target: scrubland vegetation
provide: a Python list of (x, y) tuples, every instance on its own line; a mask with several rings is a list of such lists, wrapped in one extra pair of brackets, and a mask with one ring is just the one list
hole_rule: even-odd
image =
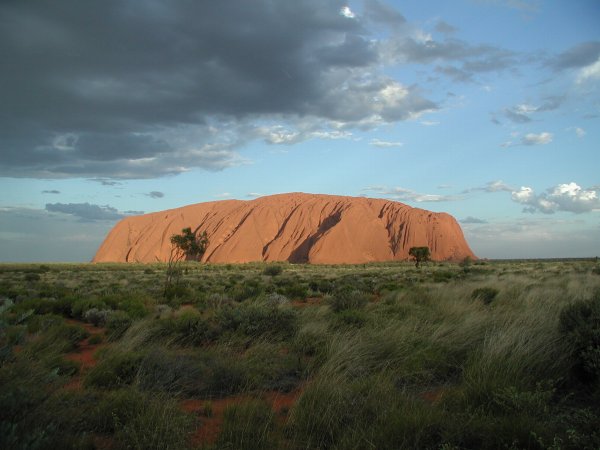
[(600, 267), (596, 261), (560, 261), (429, 263), (417, 270), (411, 262), (352, 266), (314, 266), (279, 264), (209, 265), (182, 263), (181, 281), (164, 293), (165, 265), (65, 264), (0, 266), (0, 448), (71, 449), (181, 449), (185, 448), (274, 449), (599, 449), (600, 437)]

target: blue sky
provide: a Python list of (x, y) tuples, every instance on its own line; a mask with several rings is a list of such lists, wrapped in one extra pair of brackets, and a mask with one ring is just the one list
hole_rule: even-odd
[(0, 51), (5, 65), (0, 74), (0, 189), (0, 261), (89, 261), (110, 228), (123, 217), (201, 202), (233, 198), (245, 200), (283, 192), (305, 192), (388, 198), (424, 209), (448, 212), (458, 219), (476, 255), (491, 258), (575, 257), (600, 255), (600, 3), (594, 0), (562, 1), (493, 0), (421, 1), (340, 0), (190, 2), (178, 1), (105, 1), (90, 5), (68, 0), (55, 7), (48, 2), (3, 2), (0, 6)]

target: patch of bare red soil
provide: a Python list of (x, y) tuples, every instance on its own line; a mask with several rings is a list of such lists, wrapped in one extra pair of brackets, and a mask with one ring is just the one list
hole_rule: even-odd
[(424, 400), (429, 403), (434, 404), (439, 402), (443, 397), (446, 390), (446, 388), (444, 387), (438, 387), (428, 391), (422, 392), (419, 396)]
[(323, 299), (322, 297), (310, 297), (303, 300), (294, 300), (291, 302), (293, 306), (300, 307), (312, 306), (321, 304)]
[(101, 343), (97, 344), (90, 344), (89, 341), (92, 336), (97, 335), (104, 336), (105, 329), (72, 319), (67, 319), (67, 323), (82, 326), (91, 335), (79, 342), (77, 349), (65, 355), (65, 359), (77, 362), (80, 364), (80, 370), (78, 374), (72, 378), (70, 382), (65, 385), (65, 388), (70, 389), (80, 389), (82, 386), (83, 375), (97, 364), (95, 353), (106, 344)]
[[(216, 442), (221, 431), (224, 419), (224, 412), (227, 407), (256, 398), (249, 395), (239, 395), (218, 399), (206, 400), (194, 399), (190, 399), (182, 401), (182, 408), (186, 411), (196, 414), (200, 419), (200, 423), (198, 428), (192, 437), (192, 444), (197, 446), (206, 445), (211, 445)], [(265, 392), (259, 397), (265, 400), (271, 407), (275, 415), (275, 420), (278, 425), (283, 426), (286, 422), (290, 411), (302, 392), (302, 386), (290, 392), (286, 393), (275, 391), (269, 391)], [(211, 412), (208, 415), (207, 410)]]
[(182, 401), (182, 406), (184, 410), (200, 416), (200, 425), (192, 437), (192, 444), (197, 445), (206, 444), (211, 445), (215, 443), (222, 428), (224, 417), (224, 412), (227, 407), (250, 399), (251, 397), (247, 396), (233, 396), (220, 399), (206, 400), (190, 399)]

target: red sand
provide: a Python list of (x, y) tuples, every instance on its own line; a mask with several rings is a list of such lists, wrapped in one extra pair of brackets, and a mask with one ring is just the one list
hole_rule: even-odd
[(77, 349), (72, 352), (65, 355), (65, 359), (77, 362), (80, 364), (80, 370), (78, 374), (72, 378), (70, 382), (65, 385), (65, 388), (72, 389), (81, 389), (82, 385), (83, 375), (97, 364), (97, 361), (95, 357), (96, 352), (106, 344), (101, 343), (97, 344), (90, 344), (89, 339), (94, 335), (104, 335), (104, 328), (96, 327), (90, 324), (71, 319), (66, 319), (67, 323), (83, 326), (91, 335), (87, 338), (83, 339), (78, 345)]
[(195, 204), (171, 210), (125, 218), (112, 229), (96, 253), (93, 262), (146, 262), (167, 261), (171, 248), (170, 237), (186, 227), (207, 232), (210, 242), (202, 261), (209, 262), (239, 263), (255, 261), (287, 261), (295, 263), (315, 263), (319, 264), (356, 263), (409, 259), (408, 250), (414, 246), (428, 246), (433, 260), (462, 260), (467, 256), (475, 258), (464, 238), (461, 228), (453, 217), (445, 213), (434, 213), (389, 200), (313, 194), (293, 193), (263, 197), (250, 201), (230, 200)]
[[(218, 399), (206, 400), (192, 399), (184, 400), (181, 405), (184, 410), (198, 415), (200, 419), (200, 425), (192, 437), (192, 443), (197, 446), (214, 444), (217, 440), (223, 424), (225, 409), (229, 406), (256, 398), (248, 395), (239, 395)], [(264, 393), (259, 397), (264, 399), (271, 407), (275, 415), (275, 420), (278, 425), (283, 426), (287, 419), (289, 412), (300, 395), (302, 391), (302, 386), (288, 393), (284, 393), (276, 391), (269, 391)], [(203, 410), (206, 403), (210, 404), (212, 414), (207, 418)]]

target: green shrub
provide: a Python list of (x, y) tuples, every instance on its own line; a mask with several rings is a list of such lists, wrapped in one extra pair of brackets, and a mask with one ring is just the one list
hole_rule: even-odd
[(103, 339), (102, 335), (98, 334), (94, 334), (88, 339), (88, 343), (91, 345), (95, 345), (99, 344), (103, 342)]
[(472, 291), (471, 296), (472, 300), (481, 300), (484, 304), (488, 305), (495, 299), (499, 292), (497, 289), (490, 287), (481, 287), (483, 288), (478, 288)]
[(105, 324), (108, 332), (108, 336), (109, 340), (116, 340), (120, 338), (127, 330), (131, 324), (132, 320), (126, 312), (122, 311), (111, 311), (106, 320)]
[(217, 315), (217, 319), (219, 324), (223, 330), (236, 331), (250, 337), (255, 337), (266, 336), (276, 338), (287, 338), (292, 336), (296, 332), (297, 324), (297, 318), (294, 310), (284, 308), (272, 307), (260, 305), (243, 305), (236, 308), (225, 308), (219, 311)]
[(364, 311), (353, 309), (345, 309), (336, 314), (335, 319), (335, 325), (340, 326), (349, 326), (359, 328), (363, 326), (367, 323), (367, 315)]
[(232, 288), (227, 291), (227, 293), (233, 300), (237, 302), (241, 302), (248, 299), (255, 298), (259, 297), (264, 291), (264, 286), (260, 279), (247, 279), (238, 284), (234, 285)]
[(100, 326), (104, 326), (108, 317), (112, 311), (110, 310), (99, 310), (95, 307), (86, 311), (83, 315), (83, 319), (87, 322), (92, 324), (97, 327)]
[(221, 331), (219, 326), (211, 321), (202, 318), (198, 313), (185, 313), (178, 317), (162, 319), (155, 323), (153, 333), (156, 339), (162, 336), (171, 338), (173, 342), (182, 346), (207, 344), (217, 339)]
[(127, 353), (114, 353), (106, 356), (94, 367), (88, 373), (84, 381), (84, 385), (102, 388), (115, 388), (131, 384), (134, 380), (137, 374), (143, 359), (143, 355), (136, 353)]
[(159, 396), (155, 398), (145, 399), (142, 408), (125, 423), (121, 424), (117, 427), (116, 438), (122, 448), (139, 450), (154, 449), (182, 449), (188, 447), (188, 436), (193, 430), (194, 418), (180, 409), (179, 404), (173, 399)]
[(281, 346), (277, 344), (265, 342), (261, 342), (252, 347), (246, 352), (243, 364), (244, 374), (248, 379), (249, 387), (264, 391), (273, 391), (288, 392), (294, 389), (300, 383), (303, 373), (303, 368), (300, 358), (296, 355), (289, 353), (282, 354)]
[(273, 264), (269, 264), (264, 268), (263, 273), (264, 275), (271, 276), (275, 276), (280, 275), (283, 271), (283, 269), (281, 265)]
[(208, 389), (207, 382), (208, 370), (194, 358), (189, 355), (183, 354), (175, 354), (163, 348), (157, 348), (147, 353), (141, 362), (139, 369), (137, 378), (140, 389), (151, 391), (160, 391), (177, 395), (194, 396), (205, 394)]
[(333, 292), (335, 288), (335, 281), (328, 279), (314, 279), (309, 282), (308, 286), (311, 291), (315, 292), (319, 292), (323, 294), (329, 294)]
[(229, 406), (224, 410), (224, 420), (222, 430), (219, 436), (217, 444), (219, 448), (229, 448), (243, 450), (247, 450), (270, 449), (275, 448), (272, 432), (274, 426), (273, 413), (270, 408), (265, 402), (257, 400), (251, 400), (245, 402)]
[(573, 360), (573, 373), (577, 379), (586, 382), (596, 382), (600, 377), (600, 294), (597, 293), (594, 298), (586, 301), (581, 301), (575, 302), (565, 307), (560, 313), (559, 326), (560, 331), (569, 341), (573, 348), (572, 356)]
[(329, 299), (329, 304), (334, 312), (339, 312), (345, 310), (362, 308), (369, 302), (369, 295), (361, 291), (345, 289), (337, 292)]
[(95, 399), (93, 405), (88, 414), (87, 420), (91, 429), (97, 432), (106, 433), (114, 433), (121, 426), (129, 422), (132, 418), (141, 413), (145, 405), (146, 397), (144, 394), (133, 388), (127, 387), (121, 387), (114, 390), (109, 390), (98, 393), (99, 398)]
[(28, 282), (36, 282), (40, 280), (41, 278), (39, 274), (37, 273), (26, 273), (24, 277), (24, 280)]
[(79, 342), (90, 335), (82, 326), (64, 323), (59, 323), (50, 327), (46, 330), (40, 333), (39, 338), (32, 342), (31, 347), (32, 352), (42, 354), (42, 352), (49, 352), (56, 351), (60, 353), (71, 351), (77, 348)]
[(88, 299), (78, 299), (72, 303), (71, 312), (72, 316), (81, 320), (85, 320), (85, 313), (89, 310), (93, 309), (98, 310), (107, 310), (111, 309), (105, 302), (99, 299), (95, 298)]

